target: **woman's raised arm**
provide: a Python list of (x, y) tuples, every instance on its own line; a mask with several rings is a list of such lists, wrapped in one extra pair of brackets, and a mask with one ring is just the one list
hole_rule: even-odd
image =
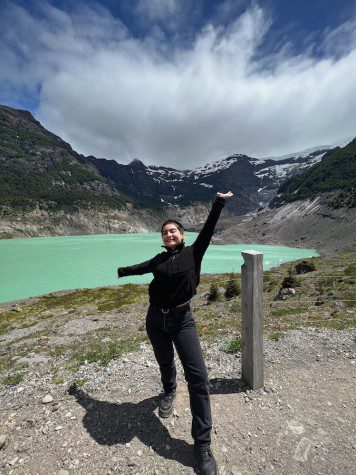
[(224, 193), (218, 192), (217, 197), (213, 203), (212, 208), (207, 218), (205, 223), (196, 240), (193, 245), (195, 255), (201, 258), (204, 254), (207, 248), (210, 243), (216, 224), (220, 216), (222, 210), (225, 205), (225, 201), (229, 199), (234, 195), (230, 190), (228, 193)]

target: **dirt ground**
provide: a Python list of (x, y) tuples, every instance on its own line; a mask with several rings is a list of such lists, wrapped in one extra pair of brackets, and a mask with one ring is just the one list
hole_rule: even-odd
[[(187, 390), (182, 370), (178, 364), (179, 382), (174, 414), (164, 421), (157, 416), (157, 395), (160, 390), (159, 372), (150, 345), (141, 342), (140, 350), (113, 360), (105, 368), (97, 363), (84, 364), (76, 375), (77, 387), (68, 392), (72, 380), (54, 383), (49, 361), (38, 358), (30, 363), (24, 378), (17, 386), (0, 386), (1, 412), (0, 443), (0, 472), (6, 474), (161, 474), (194, 473), (195, 468), (190, 431), (191, 417)], [(220, 474), (355, 474), (356, 439), (355, 394), (355, 353), (356, 330), (332, 330), (310, 328), (304, 331), (291, 331), (279, 341), (265, 340), (265, 387), (254, 392), (245, 388), (241, 380), (241, 355), (221, 352), (224, 341), (202, 342), (210, 378), (213, 421), (213, 451), (217, 460)]]

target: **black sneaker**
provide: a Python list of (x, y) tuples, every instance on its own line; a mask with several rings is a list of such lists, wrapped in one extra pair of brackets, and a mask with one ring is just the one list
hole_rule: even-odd
[(172, 414), (173, 410), (173, 401), (177, 392), (173, 391), (169, 393), (164, 393), (160, 396), (159, 407), (159, 416), (163, 418), (167, 418), (168, 417)]
[(199, 446), (195, 446), (195, 452), (196, 458), (198, 462), (199, 468), (199, 474), (204, 475), (217, 475), (218, 473), (216, 461), (212, 453), (210, 448), (199, 448)]

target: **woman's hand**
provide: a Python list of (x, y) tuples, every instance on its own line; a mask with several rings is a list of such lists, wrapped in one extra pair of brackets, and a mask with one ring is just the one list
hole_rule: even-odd
[(229, 192), (224, 194), (220, 192), (217, 193), (217, 196), (222, 198), (227, 199), (231, 198), (233, 195), (233, 194), (230, 190)]

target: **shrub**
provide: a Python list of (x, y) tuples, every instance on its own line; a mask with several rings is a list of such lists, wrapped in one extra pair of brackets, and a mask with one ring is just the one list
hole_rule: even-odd
[(290, 275), (289, 275), (285, 277), (282, 283), (282, 288), (292, 288), (298, 285), (298, 281), (297, 280), (294, 276)]
[(240, 287), (236, 279), (233, 275), (231, 275), (227, 284), (225, 288), (225, 292), (224, 294), (226, 299), (230, 299), (236, 296), (240, 295), (241, 291)]
[(305, 261), (302, 261), (295, 266), (295, 269), (297, 274), (301, 274), (311, 272), (316, 270), (316, 266), (314, 261), (309, 261), (303, 260)]
[(209, 292), (207, 298), (208, 302), (210, 302), (217, 301), (219, 298), (219, 293), (218, 286), (214, 283), (212, 283), (210, 287)]

